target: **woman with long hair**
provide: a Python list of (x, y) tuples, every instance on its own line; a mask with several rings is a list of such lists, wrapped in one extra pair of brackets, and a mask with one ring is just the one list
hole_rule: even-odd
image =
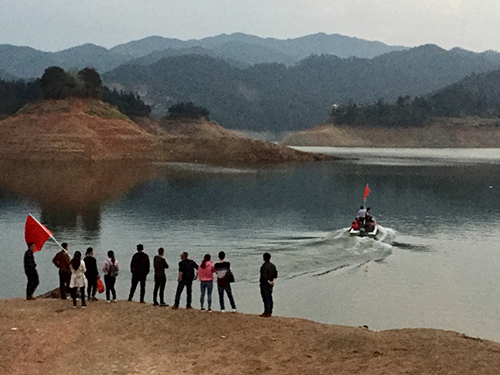
[(200, 284), (201, 296), (200, 295), (201, 310), (205, 310), (204, 306), (204, 302), (205, 292), (207, 293), (208, 311), (211, 311), (212, 296), (214, 272), (215, 272), (214, 264), (212, 263), (210, 254), (206, 254), (202, 262), (198, 268), (198, 276), (200, 280)]
[(95, 297), (97, 290), (97, 282), (99, 275), (98, 269), (97, 268), (97, 264), (96, 260), (94, 256), (94, 251), (92, 247), (88, 247), (86, 251), (84, 260), (85, 264), (86, 270), (85, 274), (88, 282), (87, 291), (87, 296), (89, 301), (95, 301), (98, 299)]
[(70, 283), (71, 294), (73, 301), (73, 308), (76, 308), (77, 289), (80, 289), (80, 292), (82, 304), (82, 308), (86, 308), (85, 295), (85, 291), (86, 279), (85, 275), (86, 269), (85, 264), (81, 257), (81, 253), (78, 251), (76, 251), (73, 258), (70, 263), (71, 276)]
[(114, 251), (110, 250), (107, 252), (108, 258), (104, 263), (102, 269), (104, 273), (104, 281), (106, 289), (106, 299), (108, 303), (111, 302), (110, 297), (110, 293), (112, 294), (113, 298), (112, 302), (116, 302), (116, 292), (114, 287), (115, 285), (117, 275), (118, 277), (119, 265), (118, 260), (115, 258)]

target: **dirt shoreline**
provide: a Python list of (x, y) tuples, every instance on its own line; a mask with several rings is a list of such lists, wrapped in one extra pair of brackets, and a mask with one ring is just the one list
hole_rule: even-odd
[(121, 301), (109, 304), (101, 300), (90, 303), (87, 309), (72, 309), (70, 301), (43, 299), (28, 301), (19, 298), (0, 300), (0, 328), (2, 340), (0, 347), (0, 372), (7, 374), (218, 374), (462, 374), (497, 374), (500, 367), (500, 344), (470, 337), (454, 332), (429, 329), (408, 329), (377, 332), (364, 328), (325, 325), (306, 320), (277, 317), (268, 318), (238, 313), (203, 312), (199, 310), (175, 310), (134, 302)]
[(380, 147), (403, 148), (500, 148), (500, 120), (496, 119), (472, 118), (452, 118), (450, 119), (435, 119), (430, 123), (421, 127), (408, 127), (394, 128), (353, 126), (326, 124), (302, 131), (289, 134), (281, 140), (280, 144), (291, 146), (315, 146), (338, 147)]

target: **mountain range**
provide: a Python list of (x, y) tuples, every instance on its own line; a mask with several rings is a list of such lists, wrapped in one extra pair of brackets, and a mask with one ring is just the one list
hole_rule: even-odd
[(476, 53), (457, 48), (446, 50), (434, 45), (426, 45), (413, 48), (395, 46), (338, 35), (316, 34), (293, 39), (282, 40), (237, 33), (187, 41), (155, 36), (127, 43), (108, 49), (91, 44), (87, 44), (56, 52), (44, 52), (28, 47), (0, 45), (0, 79), (9, 80), (39, 78), (48, 66), (59, 66), (67, 70), (93, 67), (100, 73), (105, 84), (113, 89), (135, 92), (152, 107), (152, 115), (159, 117), (164, 116), (171, 105), (183, 101), (191, 101), (210, 110), (212, 119), (229, 128), (257, 131), (282, 131), (306, 129), (323, 122), (334, 105), (352, 101), (362, 104), (375, 102), (381, 99), (389, 102), (406, 95), (422, 95), (436, 91), (470, 76), (500, 69), (500, 54), (492, 51)]
[(138, 59), (144, 64), (152, 64), (161, 58), (194, 53), (224, 59), (238, 66), (250, 66), (257, 63), (268, 63), (275, 62), (291, 65), (312, 54), (330, 54), (342, 57), (373, 57), (388, 52), (407, 49), (400, 46), (390, 46), (380, 42), (364, 40), (335, 34), (329, 35), (322, 33), (286, 40), (259, 37), (240, 33), (224, 34), (197, 40), (183, 40), (153, 36), (119, 45), (109, 49), (92, 44), (86, 44), (57, 52), (46, 52), (27, 47), (0, 45), (0, 71), (16, 78), (36, 78), (41, 76), (45, 68), (56, 65), (66, 70), (74, 69), (79, 70), (87, 66), (95, 68), (99, 73), (104, 73), (122, 64)]

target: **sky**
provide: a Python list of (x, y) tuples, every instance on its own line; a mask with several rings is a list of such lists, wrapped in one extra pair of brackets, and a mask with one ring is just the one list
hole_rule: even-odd
[(495, 0), (274, 0), (40, 0), (0, 0), (0, 44), (27, 46), (46, 51), (56, 51), (87, 43), (92, 43), (108, 48), (120, 44), (154, 35), (185, 40), (238, 32), (281, 39), (293, 38), (323, 32), (329, 34), (335, 33), (370, 40), (376, 40), (392, 45), (415, 46), (432, 43), (446, 49), (459, 47), (478, 52), (489, 50), (500, 51), (500, 2)]

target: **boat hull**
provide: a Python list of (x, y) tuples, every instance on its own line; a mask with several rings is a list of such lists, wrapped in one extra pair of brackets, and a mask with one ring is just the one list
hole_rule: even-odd
[(379, 232), (377, 223), (372, 231), (368, 232), (363, 228), (361, 228), (357, 230), (351, 228), (349, 231), (349, 235), (351, 236), (366, 237), (375, 238)]

